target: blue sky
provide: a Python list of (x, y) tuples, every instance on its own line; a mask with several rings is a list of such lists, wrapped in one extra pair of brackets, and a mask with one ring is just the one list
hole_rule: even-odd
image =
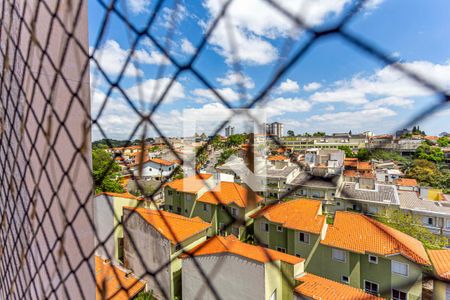
[[(353, 132), (372, 131), (376, 133), (391, 133), (413, 116), (436, 102), (436, 96), (387, 65), (353, 47), (336, 35), (319, 40), (277, 83), (265, 100), (263, 113), (255, 112), (261, 119), (285, 122), (285, 130), (291, 129), (298, 133), (319, 131), (334, 132)], [(309, 36), (261, 0), (235, 0), (231, 5), (226, 20), (220, 22), (193, 65), (219, 93), (235, 107), (243, 106), (262, 89), (272, 77), (277, 67), (291, 57), (293, 53), (303, 45)], [(450, 35), (450, 1), (406, 1), (370, 0), (361, 12), (348, 25), (347, 30), (361, 37), (380, 48), (403, 66), (417, 72), (445, 90), (450, 90)], [(162, 104), (151, 117), (165, 135), (176, 136), (183, 135), (183, 124), (196, 120), (200, 124), (197, 130), (211, 133), (229, 113), (209, 89), (190, 72), (184, 72), (177, 78)], [(222, 6), (223, 0), (182, 1), (165, 1), (150, 31), (157, 41), (165, 47), (173, 58), (180, 63), (188, 61)], [(148, 112), (177, 70), (148, 38), (142, 37), (119, 85), (139, 111)], [(95, 52), (95, 57), (110, 80), (115, 81), (124, 64), (135, 36), (116, 15), (112, 14), (98, 48)], [(280, 0), (279, 3), (292, 13), (297, 14), (311, 26), (322, 28), (336, 23), (355, 4), (350, 0)], [(140, 118), (130, 107), (119, 90), (114, 88), (98, 121), (109, 138), (137, 138), (130, 135)], [(155, 8), (156, 0), (117, 1), (117, 9), (127, 17), (135, 27), (142, 29)], [(96, 118), (110, 86), (93, 62), (91, 72), (93, 114)], [(427, 133), (434, 134), (450, 130), (450, 106), (446, 106), (419, 124)], [(92, 52), (97, 40), (105, 12), (98, 0), (89, 0), (89, 37)], [(152, 137), (157, 133), (149, 126), (145, 134)], [(92, 134), (94, 139), (103, 137), (95, 127)], [(235, 119), (231, 122), (239, 128), (243, 120)], [(137, 134), (142, 134), (145, 126), (140, 126)]]

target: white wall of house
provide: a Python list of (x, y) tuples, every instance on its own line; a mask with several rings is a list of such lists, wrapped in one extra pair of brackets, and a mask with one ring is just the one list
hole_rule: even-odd
[[(144, 179), (153, 179), (158, 178), (158, 179), (169, 176), (174, 169), (176, 168), (176, 164), (170, 165), (170, 166), (158, 164), (158, 163), (152, 161), (148, 161), (142, 165), (142, 176), (140, 176)], [(134, 171), (134, 176), (139, 176), (139, 168), (137, 165)]]
[[(256, 300), (265, 299), (265, 273), (264, 264), (260, 263), (238, 256), (230, 254), (219, 254), (217, 255), (200, 256), (195, 258), (215, 289), (221, 299), (241, 299)], [(192, 258), (184, 258), (182, 264), (182, 294), (184, 300), (211, 299), (215, 299), (213, 292), (208, 287), (202, 275), (196, 266)]]

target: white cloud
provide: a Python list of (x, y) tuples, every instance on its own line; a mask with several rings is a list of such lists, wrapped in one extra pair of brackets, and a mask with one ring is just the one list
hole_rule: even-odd
[(355, 127), (361, 127), (361, 123), (362, 124), (367, 127), (368, 124), (376, 124), (387, 117), (391, 117), (397, 115), (396, 111), (386, 108), (376, 108), (372, 109), (365, 109), (357, 111), (345, 111), (333, 113), (328, 113), (320, 115), (314, 115), (308, 118), (307, 121), (310, 122), (326, 123), (328, 125), (344, 126)]
[[(227, 12), (227, 21), (221, 20), (218, 25), (209, 42), (216, 46), (216, 50), (226, 58), (227, 63), (233, 63), (233, 51), (229, 39), (231, 35), (238, 46), (238, 54), (241, 61), (246, 63), (255, 64), (267, 64), (278, 58), (278, 50), (266, 39), (273, 39), (281, 37), (293, 37), (297, 35), (299, 31), (290, 19), (285, 16), (264, 1), (256, 0), (247, 0), (243, 1), (236, 1), (231, 4)], [(296, 13), (304, 19), (307, 24), (312, 26), (321, 24), (327, 16), (340, 14), (346, 4), (352, 0), (336, 0), (332, 1), (328, 0), (277, 0), (276, 2), (290, 12)], [(211, 20), (215, 18), (220, 12), (224, 2), (220, 0), (205, 0), (204, 5), (211, 15)]]
[(368, 10), (373, 10), (379, 7), (382, 2), (384, 2), (384, 0), (369, 0), (364, 3), (364, 8), (366, 8)]
[(333, 105), (329, 105), (325, 107), (324, 110), (327, 111), (334, 111), (335, 109), (335, 107)]
[[(155, 102), (161, 97), (163, 93), (170, 83), (172, 79), (165, 77), (158, 79), (150, 79), (146, 80), (141, 83), (127, 89), (126, 88), (126, 92), (129, 97), (134, 100), (142, 100), (146, 102)], [(185, 98), (184, 87), (176, 80), (172, 85), (169, 91), (166, 95), (164, 99), (164, 103), (173, 102)], [(143, 99), (140, 98), (142, 94)]]
[(379, 107), (392, 106), (406, 108), (412, 108), (414, 104), (414, 101), (410, 99), (398, 97), (391, 96), (389, 97), (381, 98), (371, 102), (367, 103), (364, 107), (366, 109), (376, 108)]
[(187, 54), (194, 54), (196, 50), (195, 48), (189, 40), (185, 38), (183, 38), (181, 42), (181, 48), (182, 52), (186, 53)]
[(157, 51), (150, 51), (150, 52), (143, 49), (137, 49), (133, 54), (134, 59), (139, 63), (148, 64), (154, 64), (158, 65), (163, 64), (170, 64), (170, 62), (168, 58), (163, 54)]
[(150, 4), (150, 0), (127, 0), (128, 6), (132, 13), (137, 14), (148, 12), (148, 9)]
[[(369, 98), (386, 97), (408, 98), (426, 96), (432, 95), (433, 93), (415, 81), (407, 77), (401, 72), (397, 70), (392, 66), (387, 66), (368, 76), (355, 75), (350, 81), (337, 81), (328, 90), (321, 92), (317, 92), (311, 96), (311, 99), (318, 102), (341, 102), (353, 104), (364, 104), (369, 102)], [(446, 90), (450, 90), (450, 62), (443, 64), (436, 64), (426, 61), (416, 61), (408, 63), (401, 63), (402, 66), (418, 74)]]
[(217, 78), (217, 81), (223, 85), (226, 86), (239, 85), (243, 85), (245, 88), (249, 89), (254, 88), (255, 84), (251, 78), (241, 73), (232, 72), (228, 72), (225, 76), (226, 77)]
[(258, 107), (265, 110), (266, 114), (268, 118), (282, 115), (286, 113), (300, 113), (309, 111), (313, 105), (311, 103), (303, 99), (299, 98), (289, 98), (279, 97), (274, 99), (260, 105)]
[(279, 93), (289, 93), (298, 92), (300, 89), (300, 87), (297, 82), (290, 79), (286, 79), (286, 81), (282, 82), (278, 88), (277, 91)]
[[(220, 94), (226, 101), (230, 101), (232, 102), (237, 101), (241, 98), (238, 93), (237, 93), (232, 89), (228, 87), (224, 88), (218, 88), (214, 90)], [(220, 101), (214, 93), (209, 89), (195, 89), (191, 92), (196, 96), (213, 101)]]
[(322, 85), (320, 83), (316, 82), (312, 82), (307, 84), (303, 87), (305, 91), (309, 92), (314, 91), (320, 88), (321, 88)]
[[(129, 51), (121, 48), (119, 44), (114, 40), (107, 40), (102, 47), (101, 47), (95, 52), (94, 57), (98, 62), (102, 70), (109, 75), (116, 75), (120, 73), (122, 69), (129, 54)], [(129, 62), (124, 72), (124, 75), (129, 76), (143, 76), (143, 70), (138, 69), (130, 62)], [(90, 52), (94, 51), (91, 47)]]

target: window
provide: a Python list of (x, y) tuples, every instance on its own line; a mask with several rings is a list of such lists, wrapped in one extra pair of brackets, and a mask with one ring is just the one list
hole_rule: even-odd
[(281, 247), (277, 247), (276, 250), (283, 253), (286, 253), (286, 249)]
[(181, 207), (177, 207), (177, 213), (181, 213)]
[(237, 208), (233, 208), (232, 206), (231, 211), (231, 215), (235, 217), (238, 215)]
[(366, 292), (374, 295), (378, 295), (378, 284), (368, 281), (364, 281), (364, 288)]
[(168, 191), (168, 195), (172, 195), (173, 193), (173, 192), (170, 188)]
[(341, 276), (341, 282), (345, 283), (346, 284), (350, 283), (349, 282), (349, 277), (347, 276), (343, 276), (345, 275)]
[(408, 264), (403, 263), (395, 261), (392, 261), (391, 268), (393, 273), (404, 276), (408, 276), (408, 270), (409, 272)]
[(168, 205), (168, 210), (171, 211), (173, 210), (173, 206), (172, 205)]
[(336, 205), (339, 206), (340, 206), (340, 202), (336, 202)]
[(447, 220), (446, 223), (446, 228), (449, 229), (450, 229), (450, 220)]
[(333, 260), (339, 261), (341, 262), (345, 262), (346, 260), (346, 252), (342, 250), (336, 249), (332, 249), (332, 256)]
[(296, 257), (301, 258), (301, 255), (299, 254), (295, 254)]
[(424, 217), (423, 220), (423, 224), (426, 225), (433, 225), (433, 218), (429, 217)]
[(368, 212), (371, 214), (377, 214), (378, 212), (378, 208), (375, 206), (369, 206), (368, 208)]
[(187, 215), (188, 211), (186, 208), (184, 211)]
[(310, 240), (310, 235), (307, 233), (300, 232), (299, 235), (299, 241), (305, 243), (309, 244)]
[(378, 264), (378, 257), (374, 255), (369, 255), (368, 258), (369, 263)]
[(260, 224), (261, 228), (261, 231), (266, 232), (270, 231), (269, 230), (269, 224), (267, 223), (262, 223)]
[(221, 210), (224, 211), (226, 210), (226, 206), (225, 205), (221, 205)]
[(208, 204), (204, 203), (203, 204), (203, 211), (208, 212), (209, 211), (208, 206)]
[(175, 250), (176, 252), (180, 250), (181, 250), (181, 246), (182, 245), (178, 244), (175, 246)]
[(278, 225), (277, 228), (278, 233), (279, 232), (283, 232), (283, 227)]
[(407, 293), (405, 293), (405, 292), (394, 289), (392, 291), (392, 299), (395, 300), (407, 300)]

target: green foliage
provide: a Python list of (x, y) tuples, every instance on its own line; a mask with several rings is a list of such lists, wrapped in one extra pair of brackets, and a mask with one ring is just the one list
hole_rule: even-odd
[(351, 148), (350, 147), (345, 145), (346, 146), (338, 146), (339, 151), (340, 150), (343, 150), (345, 153), (345, 157), (349, 158), (356, 157)]
[[(137, 139), (132, 142), (131, 142), (127, 140), (104, 139), (99, 140), (95, 141), (92, 144), (92, 148), (95, 149), (101, 147), (105, 148), (103, 147), (109, 148), (109, 144), (110, 145), (113, 147), (123, 147), (126, 145), (139, 145), (142, 143), (141, 140)], [(151, 139), (146, 139), (146, 141), (149, 140)]]
[(412, 160), (410, 158), (401, 156), (398, 152), (385, 150), (376, 149), (378, 150), (371, 151), (370, 154), (370, 159), (381, 160), (389, 161), (387, 160), (398, 162), (404, 164), (405, 164)]
[(448, 241), (445, 237), (435, 235), (426, 228), (422, 226), (422, 223), (420, 217), (397, 209), (388, 209), (377, 216), (376, 219), (381, 222), (387, 225), (413, 237), (422, 242), (425, 247), (429, 249), (440, 249), (446, 246)]
[(157, 152), (161, 150), (160, 147), (155, 145), (156, 146), (151, 146), (153, 147), (149, 148), (149, 152)]
[(326, 135), (326, 133), (324, 132), (318, 132), (320, 131), (316, 132), (312, 135), (315, 137), (321, 137)]
[(246, 142), (247, 136), (243, 134), (235, 134), (230, 136), (229, 136), (226, 142), (226, 146), (229, 147), (237, 147)]
[(423, 159), (417, 159), (413, 161), (411, 168), (405, 173), (407, 177), (416, 179), (420, 184), (424, 186), (428, 186), (443, 189), (447, 193), (450, 189), (450, 173), (447, 169), (440, 170), (434, 162)]
[(115, 162), (109, 153), (104, 150), (100, 149), (94, 149), (92, 153), (93, 171), (92, 171), (94, 182), (95, 189), (96, 193), (103, 192), (123, 192), (124, 190), (117, 179), (117, 174), (121, 169), (119, 165)]
[(359, 149), (356, 155), (357, 158), (362, 161), (366, 161), (371, 159), (371, 155), (368, 149), (364, 148), (360, 149)]
[(424, 142), (416, 149), (415, 156), (416, 158), (420, 159), (424, 159), (435, 162), (440, 162), (444, 161), (445, 158), (444, 153), (439, 147), (432, 146), (425, 142)]
[(216, 150), (220, 149), (224, 147), (224, 145), (219, 135), (216, 135), (212, 138), (211, 143), (212, 147)]
[(295, 136), (295, 134), (293, 130), (288, 130), (287, 133), (288, 136)]
[(185, 176), (183, 169), (181, 166), (178, 166), (175, 170), (175, 172), (172, 178), (173, 180), (180, 179), (184, 178)]
[(221, 165), (226, 162), (226, 161), (229, 157), (237, 152), (235, 149), (224, 149), (222, 153), (220, 155), (218, 159), (217, 165)]
[(156, 299), (153, 295), (153, 291), (149, 291), (147, 292), (142, 292), (137, 295), (134, 299), (135, 300), (156, 300)]
[(205, 164), (208, 159), (208, 154), (206, 149), (207, 148), (203, 146), (196, 149), (196, 168), (199, 169)]
[(448, 147), (450, 144), (450, 139), (448, 137), (444, 136), (445, 137), (441, 137), (437, 140), (437, 144), (441, 147)]

